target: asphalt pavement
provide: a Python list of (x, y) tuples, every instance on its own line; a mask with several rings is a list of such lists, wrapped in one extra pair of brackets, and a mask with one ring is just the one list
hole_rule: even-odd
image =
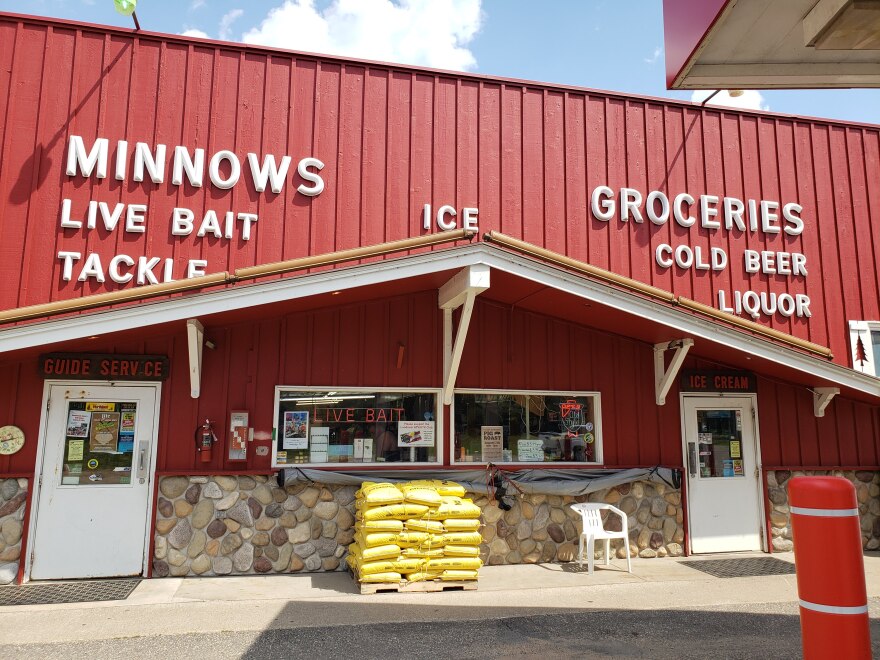
[[(493, 658), (541, 655), (550, 658), (795, 658), (800, 657), (800, 629), (795, 575), (717, 578), (669, 558), (634, 561), (632, 575), (617, 561), (609, 567), (598, 566), (592, 577), (571, 564), (484, 567), (477, 591), (361, 595), (348, 575), (341, 573), (286, 576), (145, 580), (127, 600), (116, 602), (0, 607), (0, 656), (20, 658), (93, 658), (136, 656), (140, 658), (208, 657), (212, 658), (341, 657), (368, 658)], [(868, 553), (865, 558), (874, 654), (880, 658), (880, 554)]]

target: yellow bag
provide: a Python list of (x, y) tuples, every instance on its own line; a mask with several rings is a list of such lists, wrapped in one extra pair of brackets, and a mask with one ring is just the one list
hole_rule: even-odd
[(392, 519), (387, 519), (383, 520), (378, 520), (360, 521), (355, 524), (356, 531), (362, 531), (366, 533), (378, 532), (382, 531), (387, 532), (399, 532), (403, 530), (403, 521)]
[(448, 532), (444, 535), (444, 539), (447, 545), (480, 545), (483, 541), (481, 534), (478, 532)]
[(407, 483), (414, 485), (434, 487), (441, 496), (451, 496), (464, 497), (466, 490), (459, 484), (451, 481), (441, 480), (414, 480)]
[(366, 534), (358, 532), (355, 537), (361, 546), (366, 548), (389, 544), (396, 544), (402, 547), (409, 547), (421, 545), (429, 541), (430, 535), (425, 532), (371, 532)]
[(400, 490), (403, 494), (405, 502), (408, 502), (430, 506), (438, 506), (441, 502), (441, 497), (436, 488), (432, 486), (424, 485), (417, 485), (412, 482), (408, 482), (400, 485)]
[(424, 516), (430, 508), (424, 505), (412, 504), (392, 504), (394, 505), (381, 506), (369, 509), (362, 512), (362, 519), (366, 521), (373, 520), (397, 519), (404, 520), (411, 517), (417, 517)]
[(346, 557), (346, 563), (353, 571), (357, 570), (358, 563), (356, 558), (354, 554), (350, 553)]
[(418, 559), (438, 560), (443, 558), (443, 549), (441, 548), (434, 549), (412, 548), (403, 548), (401, 551), (401, 556), (405, 559), (417, 558)]
[(359, 576), (359, 581), (363, 583), (399, 583), (402, 579), (402, 575), (397, 572), (382, 572), (380, 573), (367, 574)]
[(450, 518), (478, 519), (481, 515), (481, 509), (469, 499), (453, 498), (444, 497), (442, 502), (439, 507), (430, 510), (424, 514), (424, 518), (435, 520), (442, 520)]
[(361, 489), (363, 496), (363, 500), (372, 505), (380, 504), (381, 505), (402, 503), (404, 499), (403, 493), (393, 484), (385, 482), (379, 483), (366, 481), (362, 484)]
[(409, 531), (420, 531), (435, 534), (442, 534), (445, 530), (443, 523), (435, 520), (429, 520), (407, 519), (405, 522), (405, 528)]
[(428, 562), (428, 570), (477, 570), (482, 566), (482, 562), (479, 558), (461, 557), (445, 557), (443, 558), (431, 558)]
[(479, 530), (481, 526), (479, 519), (470, 519), (448, 518), (443, 521), (445, 529), (449, 532), (475, 532)]
[(446, 570), (440, 575), (440, 579), (444, 581), (455, 581), (478, 580), (478, 570)]
[(406, 579), (410, 582), (417, 582), (436, 579), (443, 574), (440, 572), (429, 572), (421, 571), (419, 572), (409, 573), (405, 575)]
[(361, 563), (358, 567), (358, 571), (360, 575), (366, 575), (384, 572), (409, 572), (421, 570), (427, 560), (416, 558), (409, 559), (384, 560)]
[(480, 553), (480, 548), (473, 546), (464, 546), (448, 545), (444, 547), (444, 557), (479, 557)]
[(358, 560), (364, 562), (383, 559), (392, 558), (396, 559), (401, 555), (401, 550), (399, 546), (394, 544), (385, 545), (368, 548), (362, 548), (359, 546), (355, 545), (353, 550), (350, 546), (350, 552), (354, 552)]

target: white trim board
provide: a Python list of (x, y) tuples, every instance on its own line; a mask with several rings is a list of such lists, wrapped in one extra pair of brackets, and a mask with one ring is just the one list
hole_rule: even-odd
[(379, 262), (223, 289), (67, 318), (48, 320), (0, 330), (0, 353), (154, 325), (350, 289), (379, 284), (482, 264), (509, 274), (647, 319), (696, 339), (729, 346), (734, 349), (796, 370), (820, 380), (828, 381), (880, 398), (880, 379), (794, 350), (746, 332), (593, 279), (581, 276), (530, 258), (484, 243), (477, 243)]

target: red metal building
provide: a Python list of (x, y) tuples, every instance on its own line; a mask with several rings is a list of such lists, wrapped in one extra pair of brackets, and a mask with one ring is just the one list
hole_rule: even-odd
[[(702, 107), (686, 103), (2, 14), (0, 20), (0, 359), (5, 454), (0, 457), (0, 573), (26, 580), (128, 574), (176, 575), (335, 570), (353, 531), (351, 493), (333, 474), (383, 469), (445, 472), (495, 466), (513, 479), (535, 470), (618, 480), (580, 495), (619, 504), (631, 517), (631, 552), (645, 556), (790, 547), (784, 483), (791, 471), (843, 471), (860, 489), (865, 547), (880, 546), (880, 369), (880, 280), (875, 253), (880, 247), (880, 127)], [(566, 559), (577, 536), (564, 496), (532, 487), (507, 513), (484, 496), (484, 560), (493, 563)], [(273, 476), (284, 467), (322, 470), (327, 482), (306, 482), (275, 486)], [(665, 482), (649, 474), (657, 466), (673, 470)]]

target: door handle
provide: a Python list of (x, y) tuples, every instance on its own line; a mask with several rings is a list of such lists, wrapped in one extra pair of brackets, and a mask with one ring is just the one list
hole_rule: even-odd
[(692, 442), (688, 442), (688, 452), (687, 457), (689, 473), (691, 477), (697, 477), (696, 468), (697, 459), (696, 452), (696, 443)]
[(149, 449), (149, 443), (144, 441), (139, 444), (138, 457), (136, 471), (136, 475), (142, 485), (145, 481), (147, 476), (147, 457)]

